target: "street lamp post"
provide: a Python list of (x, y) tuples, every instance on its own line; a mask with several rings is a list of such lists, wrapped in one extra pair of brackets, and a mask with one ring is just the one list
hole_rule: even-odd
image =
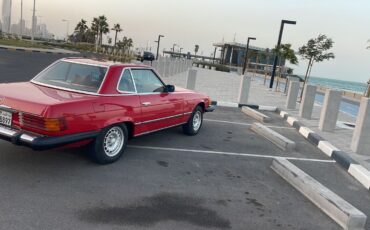
[[(282, 20), (281, 23), (281, 25), (278, 40), (277, 45), (277, 49), (281, 44), (281, 42), (284, 28), (284, 24), (290, 24), (295, 25), (296, 23), (296, 21)], [(278, 56), (276, 55), (275, 55), (273, 67), (271, 76), (269, 88), (271, 88), (273, 87), (274, 79), (276, 72), (276, 68), (278, 60)]]
[(66, 30), (66, 43), (68, 39), (69, 27), (69, 20), (65, 19), (62, 19), (63, 22), (66, 22), (66, 27), (67, 25)]
[(158, 40), (154, 42), (158, 43), (157, 44), (157, 49), (156, 60), (158, 60), (159, 53), (160, 41), (161, 37), (165, 37), (163, 35), (159, 35), (158, 38)]
[(35, 4), (36, 0), (34, 0), (33, 9), (32, 25), (31, 38), (32, 42), (34, 40), (35, 30), (35, 25), (36, 27), (35, 22)]
[(180, 58), (182, 53), (183, 48), (181, 47), (179, 51), (180, 51)]
[(245, 60), (244, 62), (242, 74), (243, 74), (244, 76), (247, 65), (248, 54), (249, 48), (249, 44), (250, 40), (256, 40), (256, 38), (252, 37), (248, 37), (247, 41), (247, 45), (245, 55)]
[(20, 40), (22, 40), (23, 28), (23, 0), (21, 0), (21, 12), (20, 27)]

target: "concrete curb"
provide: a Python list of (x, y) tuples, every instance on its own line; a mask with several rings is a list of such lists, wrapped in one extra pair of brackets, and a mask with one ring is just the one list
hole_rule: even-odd
[(285, 120), (292, 126), (303, 136), (310, 142), (318, 148), (325, 154), (330, 157), (334, 160), (359, 182), (367, 189), (370, 190), (370, 173), (367, 169), (360, 165), (357, 161), (353, 159), (346, 153), (337, 148), (323, 138), (312, 130), (307, 127), (302, 126), (297, 119), (291, 116), (286, 112), (279, 109), (275, 111)]
[(247, 104), (243, 104), (231, 102), (216, 101), (212, 101), (217, 105), (223, 107), (228, 107), (237, 108), (248, 107), (256, 110), (267, 111), (275, 112), (277, 109), (277, 107), (275, 106), (265, 106), (261, 105)]
[(251, 117), (261, 122), (267, 122), (271, 121), (271, 118), (262, 113), (261, 113), (256, 110), (249, 107), (244, 106), (243, 108), (242, 106), (242, 112)]
[(366, 215), (346, 201), (317, 181), (313, 178), (285, 159), (275, 159), (272, 164), (271, 168), (295, 188), (299, 191), (343, 228), (351, 230), (358, 229), (364, 229), (367, 219)]
[(56, 52), (48, 51), (36, 50), (30, 49), (16, 48), (4, 47), (0, 46), (0, 50), (18, 51), (22, 52), (37, 53), (50, 54), (67, 55), (71, 55), (75, 53), (70, 53)]
[(264, 137), (281, 149), (285, 151), (290, 152), (295, 149), (296, 145), (297, 144), (293, 141), (285, 137), (273, 130), (260, 123), (253, 123), (251, 127), (251, 131), (252, 130), (256, 133)]

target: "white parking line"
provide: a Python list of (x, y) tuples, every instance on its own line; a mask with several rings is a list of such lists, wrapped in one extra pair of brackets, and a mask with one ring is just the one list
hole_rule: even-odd
[[(247, 123), (242, 123), (229, 121), (219, 120), (207, 119), (203, 119), (205, 121), (214, 122), (221, 123), (230, 124), (241, 125), (246, 126), (250, 126), (253, 124)], [(266, 126), (270, 128), (288, 129), (296, 129), (292, 127), (287, 127), (275, 126)]]
[(200, 153), (204, 153), (220, 155), (229, 155), (233, 156), (252, 157), (258, 158), (279, 159), (283, 159), (292, 160), (303, 161), (318, 162), (331, 163), (335, 163), (335, 161), (333, 160), (325, 160), (319, 159), (305, 158), (287, 157), (268, 155), (263, 155), (253, 154), (241, 153), (225, 152), (219, 151), (199, 150), (192, 149), (172, 148), (150, 146), (128, 145), (127, 147), (131, 148), (142, 149), (155, 150), (170, 151), (189, 152)]

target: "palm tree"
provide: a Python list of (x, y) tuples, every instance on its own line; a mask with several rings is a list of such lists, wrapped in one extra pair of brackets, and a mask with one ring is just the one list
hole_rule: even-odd
[(94, 16), (93, 21), (91, 26), (91, 30), (95, 32), (98, 40), (98, 44), (101, 45), (102, 45), (102, 40), (103, 34), (107, 34), (109, 31), (109, 25), (107, 22), (107, 18), (103, 15), (102, 15), (97, 18), (95, 17)]
[(102, 15), (98, 17), (99, 22), (98, 26), (99, 24), (99, 35), (100, 35), (99, 37), (100, 41), (99, 39), (99, 44), (102, 45), (102, 40), (103, 34), (107, 34), (108, 33), (110, 29), (109, 28), (109, 24), (107, 22), (107, 18), (103, 15)]
[(121, 28), (119, 23), (118, 23), (116, 24), (115, 24), (111, 30), (115, 31), (115, 36), (114, 45), (115, 47), (117, 43), (117, 39), (118, 33), (123, 31)]
[[(277, 57), (278, 55), (279, 63), (279, 78), (281, 78), (282, 70), (282, 60), (284, 60), (288, 61), (292, 64), (297, 64), (298, 62), (298, 58), (297, 58), (293, 49), (291, 49), (291, 44), (281, 44), (280, 46), (276, 46), (272, 51)], [(276, 90), (278, 89), (279, 81), (277, 79)]]
[(82, 41), (86, 39), (84, 38), (87, 36), (85, 36), (88, 29), (89, 29), (87, 25), (87, 21), (83, 19), (81, 19), (80, 23), (79, 21), (75, 28), (75, 31), (79, 31), (78, 32), (79, 41), (82, 42)]
[(195, 45), (195, 51), (194, 49), (195, 53), (195, 57), (196, 56), (198, 51), (199, 51), (199, 45)]
[(91, 33), (96, 37), (95, 40), (95, 44), (99, 39), (99, 19), (95, 17), (94, 16), (91, 26)]

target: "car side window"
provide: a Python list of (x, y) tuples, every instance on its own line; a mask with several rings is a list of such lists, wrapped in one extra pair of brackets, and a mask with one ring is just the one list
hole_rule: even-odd
[(133, 76), (137, 90), (138, 93), (148, 93), (159, 92), (163, 92), (164, 88), (164, 84), (162, 82), (152, 70), (148, 69), (131, 69)]
[(119, 92), (120, 91), (129, 92), (135, 92), (135, 89), (131, 74), (129, 70), (127, 68), (122, 74), (118, 87)]

